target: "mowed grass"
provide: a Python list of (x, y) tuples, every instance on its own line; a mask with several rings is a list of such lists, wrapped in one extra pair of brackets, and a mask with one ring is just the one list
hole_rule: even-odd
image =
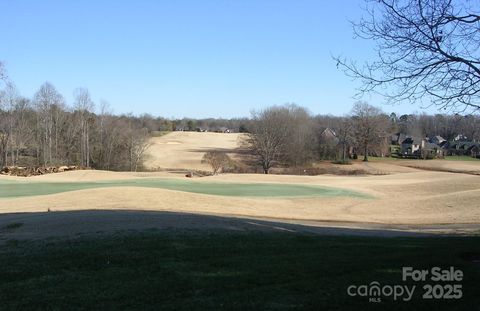
[(356, 192), (337, 188), (291, 184), (279, 184), (257, 183), (248, 184), (236, 183), (217, 183), (197, 182), (188, 180), (170, 179), (133, 179), (131, 180), (108, 181), (94, 182), (4, 182), (0, 184), (0, 198), (22, 197), (27, 196), (44, 195), (78, 190), (111, 187), (141, 187), (158, 188), (204, 194), (226, 196), (265, 197), (308, 197), (339, 196), (368, 198), (370, 196)]
[[(72, 240), (11, 241), (0, 248), (0, 305), (2, 310), (224, 310), (465, 310), (478, 310), (480, 303), (479, 288), (480, 264), (472, 261), (472, 255), (480, 252), (480, 238), (390, 238), (334, 237), (280, 233), (229, 233), (217, 231), (207, 232), (184, 231), (179, 233), (152, 230), (141, 233), (124, 233)], [(459, 300), (422, 300), (423, 283), (419, 283), (411, 302), (395, 301), (391, 298), (384, 298), (381, 303), (370, 303), (366, 297), (351, 297), (347, 295), (347, 287), (353, 284), (359, 285), (377, 281), (384, 285), (414, 285), (401, 280), (401, 270), (404, 265), (422, 269), (430, 269), (435, 266), (446, 268), (452, 266), (463, 271), (464, 279), (460, 283), (463, 288), (463, 298)], [(442, 282), (429, 282), (434, 285)]]

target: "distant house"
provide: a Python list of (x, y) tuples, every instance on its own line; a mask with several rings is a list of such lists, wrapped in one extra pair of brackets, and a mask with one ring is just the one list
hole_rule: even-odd
[[(330, 128), (325, 128), (320, 131), (319, 138), (319, 146), (318, 150), (320, 158), (325, 160), (327, 159), (332, 160), (337, 158), (339, 150), (339, 143), (340, 141), (336, 134), (334, 130)], [(347, 155), (350, 156), (349, 148), (347, 146)]]
[(464, 143), (460, 142), (453, 140), (455, 141), (450, 141), (446, 147), (447, 149), (447, 155), (450, 156), (459, 156), (464, 155), (465, 151), (464, 147)]
[(404, 156), (418, 156), (420, 155), (420, 151), (421, 145), (423, 140), (421, 138), (413, 137), (406, 137), (401, 143), (401, 155)]
[(320, 136), (323, 140), (335, 142), (333, 143), (338, 144), (339, 140), (337, 136), (335, 131), (332, 129), (327, 127), (321, 132)]
[(426, 139), (415, 137), (408, 137), (402, 141), (401, 146), (401, 157), (422, 158), (435, 158), (443, 155), (442, 149), (439, 145), (430, 142)]
[(461, 134), (459, 134), (455, 136), (453, 140), (456, 141), (468, 141), (468, 139), (465, 135)]
[(449, 156), (465, 156), (480, 157), (480, 143), (473, 142), (469, 141), (447, 141), (442, 144), (441, 147), (445, 154)]
[[(480, 158), (480, 143), (467, 141), (464, 135), (461, 134), (456, 136), (454, 140), (448, 141), (438, 135), (433, 136), (428, 139), (407, 136), (406, 138), (401, 141), (399, 156), (411, 158), (436, 158), (448, 156), (471, 156)], [(397, 134), (392, 136), (392, 145), (395, 137), (401, 137)]]

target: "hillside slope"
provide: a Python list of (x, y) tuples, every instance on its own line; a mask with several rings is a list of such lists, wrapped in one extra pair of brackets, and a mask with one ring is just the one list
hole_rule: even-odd
[(243, 134), (233, 133), (188, 132), (177, 131), (169, 133), (160, 137), (152, 137), (150, 140), (151, 145), (145, 155), (143, 164), (145, 168), (152, 170), (160, 168), (163, 169), (182, 169), (205, 170), (211, 170), (207, 164), (202, 164), (201, 160), (205, 152), (213, 150), (219, 150), (227, 152), (229, 155), (234, 157), (239, 148), (240, 140)]

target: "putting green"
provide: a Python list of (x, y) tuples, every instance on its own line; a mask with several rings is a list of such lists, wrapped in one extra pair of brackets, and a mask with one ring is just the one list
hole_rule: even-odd
[(358, 197), (367, 198), (367, 195), (347, 190), (337, 188), (291, 184), (279, 184), (257, 183), (248, 184), (236, 183), (216, 183), (198, 182), (187, 180), (163, 179), (133, 179), (131, 180), (101, 181), (97, 182), (41, 182), (31, 181), (27, 182), (19, 181), (18, 182), (4, 181), (0, 183), (0, 198), (8, 198), (52, 194), (71, 191), (87, 189), (111, 187), (147, 187), (213, 195), (230, 196), (259, 197), (334, 197), (338, 196), (347, 197)]

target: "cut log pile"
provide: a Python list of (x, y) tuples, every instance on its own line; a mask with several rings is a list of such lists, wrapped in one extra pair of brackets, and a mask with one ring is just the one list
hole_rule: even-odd
[(0, 172), (0, 174), (4, 175), (19, 176), (25, 177), (41, 175), (68, 171), (79, 170), (85, 170), (90, 168), (79, 166), (42, 166), (30, 167), (12, 166), (8, 166), (3, 168)]

